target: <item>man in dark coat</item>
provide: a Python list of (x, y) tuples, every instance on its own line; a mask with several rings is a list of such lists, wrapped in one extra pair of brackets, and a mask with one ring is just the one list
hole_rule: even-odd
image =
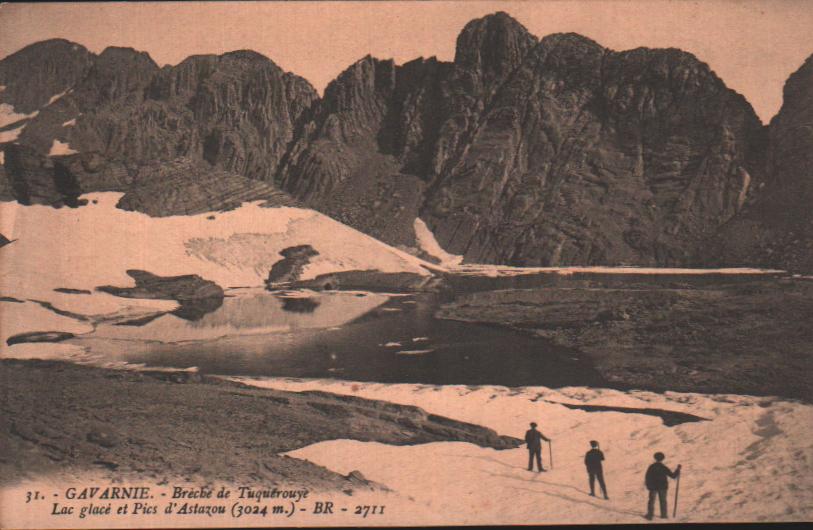
[(595, 482), (597, 478), (605, 500), (609, 498), (608, 497), (603, 475), (603, 466), (604, 454), (599, 448), (599, 443), (594, 440), (590, 441), (591, 449), (585, 455), (584, 462), (588, 473), (590, 489), (590, 495), (595, 497)]
[(673, 473), (667, 466), (662, 463), (665, 457), (664, 453), (658, 452), (654, 454), (655, 462), (648, 467), (645, 479), (646, 486), (649, 491), (648, 506), (646, 518), (650, 520), (653, 518), (654, 514), (655, 497), (658, 496), (660, 503), (661, 518), (666, 519), (668, 510), (667, 505), (668, 477), (676, 478), (680, 475), (681, 465), (677, 466), (676, 470)]
[(537, 424), (533, 422), (529, 424), (531, 428), (526, 432), (525, 439), (529, 453), (528, 471), (532, 471), (534, 458), (536, 459), (538, 469), (538, 473), (546, 470), (542, 467), (541, 454), (541, 440), (550, 441), (550, 439), (546, 437), (540, 432), (536, 430)]

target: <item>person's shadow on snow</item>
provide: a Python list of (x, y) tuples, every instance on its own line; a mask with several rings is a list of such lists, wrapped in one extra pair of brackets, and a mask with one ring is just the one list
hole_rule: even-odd
[[(513, 489), (535, 493), (539, 493), (579, 504), (585, 504), (607, 511), (620, 514), (641, 517), (641, 513), (628, 510), (615, 509), (605, 502), (592, 502), (587, 499), (580, 499), (561, 494), (535, 489), (513, 487)], [(494, 477), (506, 478), (518, 481), (534, 484), (544, 484), (550, 486), (568, 488), (588, 496), (588, 492), (582, 490), (572, 485), (562, 484), (540, 480), (536, 477), (533, 479), (526, 479), (510, 475), (487, 473)]]
[(489, 457), (469, 455), (450, 454), (451, 453), (443, 456), (452, 456), (456, 458), (464, 458), (482, 460), (487, 462), (491, 462), (507, 468), (516, 469), (520, 469), (520, 467), (515, 465), (504, 462), (495, 458)]

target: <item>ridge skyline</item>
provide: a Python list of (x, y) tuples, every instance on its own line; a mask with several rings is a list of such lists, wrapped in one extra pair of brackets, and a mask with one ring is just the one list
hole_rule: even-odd
[[(176, 65), (193, 55), (220, 55), (231, 51), (252, 50), (270, 59), (283, 70), (297, 75), (308, 81), (321, 97), (327, 85), (349, 66), (368, 55), (383, 60), (392, 59), (398, 66), (421, 57), (447, 62), (453, 61), (456, 38), (469, 21), (499, 11), (506, 12), (532, 35), (539, 37), (560, 33), (576, 33), (614, 51), (626, 51), (640, 48), (663, 49), (675, 48), (692, 54), (705, 64), (732, 89), (743, 95), (765, 125), (780, 109), (784, 80), (803, 63), (813, 46), (813, 37), (809, 47), (799, 46), (795, 58), (778, 57), (788, 51), (778, 40), (774, 49), (763, 49), (772, 70), (759, 71), (758, 85), (743, 83), (740, 74), (753, 70), (760, 59), (747, 51), (762, 27), (749, 27), (749, 22), (741, 16), (742, 28), (750, 33), (748, 41), (726, 39), (727, 46), (708, 49), (717, 37), (712, 34), (692, 47), (684, 42), (692, 36), (678, 30), (657, 40), (640, 32), (636, 35), (624, 30), (624, 25), (633, 23), (626, 19), (612, 21), (619, 28), (607, 34), (607, 30), (585, 31), (573, 24), (574, 10), (568, 1), (529, 5), (507, 2), (498, 4), (475, 2), (472, 9), (456, 9), (454, 20), (432, 21), (419, 17), (405, 21), (397, 16), (404, 8), (388, 3), (376, 3), (358, 14), (345, 12), (348, 6), (340, 2), (331, 5), (331, 11), (319, 19), (338, 25), (316, 40), (308, 38), (308, 21), (300, 16), (315, 6), (305, 3), (294, 6), (272, 5), (255, 5), (222, 13), (222, 27), (204, 39), (199, 34), (203, 29), (184, 24), (184, 39), (175, 39), (171, 50), (164, 46), (167, 36), (160, 28), (182, 26), (180, 22), (190, 15), (186, 6), (175, 6), (170, 10), (160, 6), (99, 6), (97, 15), (81, 22), (86, 25), (92, 20), (115, 22), (114, 32), (104, 31), (109, 24), (96, 25), (94, 33), (82, 36), (82, 28), (70, 23), (56, 28), (43, 27), (0, 37), (0, 58), (4, 58), (35, 42), (60, 38), (79, 44), (97, 55), (107, 47), (127, 47), (146, 52), (159, 66)], [(10, 5), (0, 11), (0, 22), (31, 25), (61, 6), (30, 7), (22, 14), (19, 6)], [(371, 34), (360, 38), (358, 34), (348, 36), (364, 14), (376, 13), (393, 37), (382, 43)], [(286, 20), (296, 31), (263, 32), (261, 38), (250, 32), (229, 32), (236, 22), (251, 14), (261, 19), (265, 29), (277, 29)], [(146, 16), (159, 29), (147, 35), (133, 35), (133, 27)], [(431, 13), (445, 14), (444, 5), (412, 5), (410, 11), (416, 14)], [(722, 53), (739, 52), (732, 64), (721, 63), (718, 56)], [(616, 2), (617, 19), (623, 19), (624, 7), (636, 2)], [(597, 6), (580, 5), (582, 18), (585, 7), (598, 8), (597, 19), (608, 16)], [(711, 2), (701, 18), (711, 16), (717, 3)], [(558, 21), (548, 12), (555, 3), (556, 16), (568, 20)], [(620, 45), (614, 33), (629, 33)], [(388, 16), (381, 15), (383, 6), (395, 11)], [(402, 39), (405, 27), (410, 30), (409, 40)], [(703, 27), (706, 20), (697, 20), (695, 25)], [(72, 9), (72, 17), (85, 12)], [(671, 5), (675, 18), (680, 10)], [(725, 25), (714, 32), (726, 33)], [(219, 9), (217, 5), (209, 5), (206, 10)], [(798, 23), (805, 17), (793, 16)], [(123, 21), (125, 13), (132, 21)], [(308, 60), (302, 64), (302, 52)], [(431, 32), (431, 39), (421, 37)], [(443, 32), (435, 31), (440, 23)], [(746, 2), (742, 9), (754, 4)], [(808, 51), (803, 57), (799, 49)]]

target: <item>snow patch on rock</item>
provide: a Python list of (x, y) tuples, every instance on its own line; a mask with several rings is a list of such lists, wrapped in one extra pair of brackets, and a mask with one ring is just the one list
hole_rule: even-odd
[(11, 142), (16, 141), (22, 131), (25, 127), (25, 125), (13, 129), (5, 131), (0, 131), (0, 143)]
[(438, 243), (434, 235), (422, 219), (416, 218), (413, 226), (416, 236), (416, 240), (420, 248), (428, 254), (440, 260), (442, 265), (447, 266), (456, 266), (461, 264), (463, 260), (463, 256), (450, 254), (445, 251)]
[(57, 139), (54, 139), (51, 148), (50, 148), (48, 156), (54, 156), (75, 154), (79, 152), (73, 149), (72, 149), (68, 143), (64, 143)]
[(6, 126), (21, 120), (30, 119), (38, 115), (39, 111), (35, 111), (29, 114), (23, 114), (15, 112), (14, 107), (6, 103), (0, 103), (0, 127)]
[(56, 94), (50, 98), (46, 106), (52, 104), (61, 98), (66, 94), (68, 93), (68, 90), (67, 90), (60, 93)]

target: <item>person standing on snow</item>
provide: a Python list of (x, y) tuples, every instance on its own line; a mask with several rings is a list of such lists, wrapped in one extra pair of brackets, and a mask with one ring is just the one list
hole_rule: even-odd
[(599, 443), (594, 440), (590, 441), (591, 449), (585, 455), (584, 462), (588, 473), (590, 490), (590, 496), (595, 496), (595, 482), (597, 478), (605, 500), (609, 498), (608, 497), (603, 475), (603, 466), (604, 454), (599, 448)]
[(645, 481), (649, 494), (646, 519), (652, 520), (654, 513), (654, 506), (656, 494), (658, 496), (660, 504), (660, 511), (662, 520), (668, 518), (667, 496), (668, 488), (668, 477), (676, 478), (680, 475), (681, 465), (677, 466), (674, 472), (661, 462), (665, 459), (665, 455), (661, 452), (656, 452), (654, 455), (655, 462), (650, 465), (646, 472)]
[(534, 458), (536, 459), (538, 469), (538, 473), (546, 470), (542, 467), (541, 454), (541, 440), (550, 442), (550, 439), (546, 437), (540, 432), (536, 430), (537, 424), (531, 421), (530, 426), (531, 428), (525, 433), (525, 440), (529, 453), (528, 471), (532, 471)]

